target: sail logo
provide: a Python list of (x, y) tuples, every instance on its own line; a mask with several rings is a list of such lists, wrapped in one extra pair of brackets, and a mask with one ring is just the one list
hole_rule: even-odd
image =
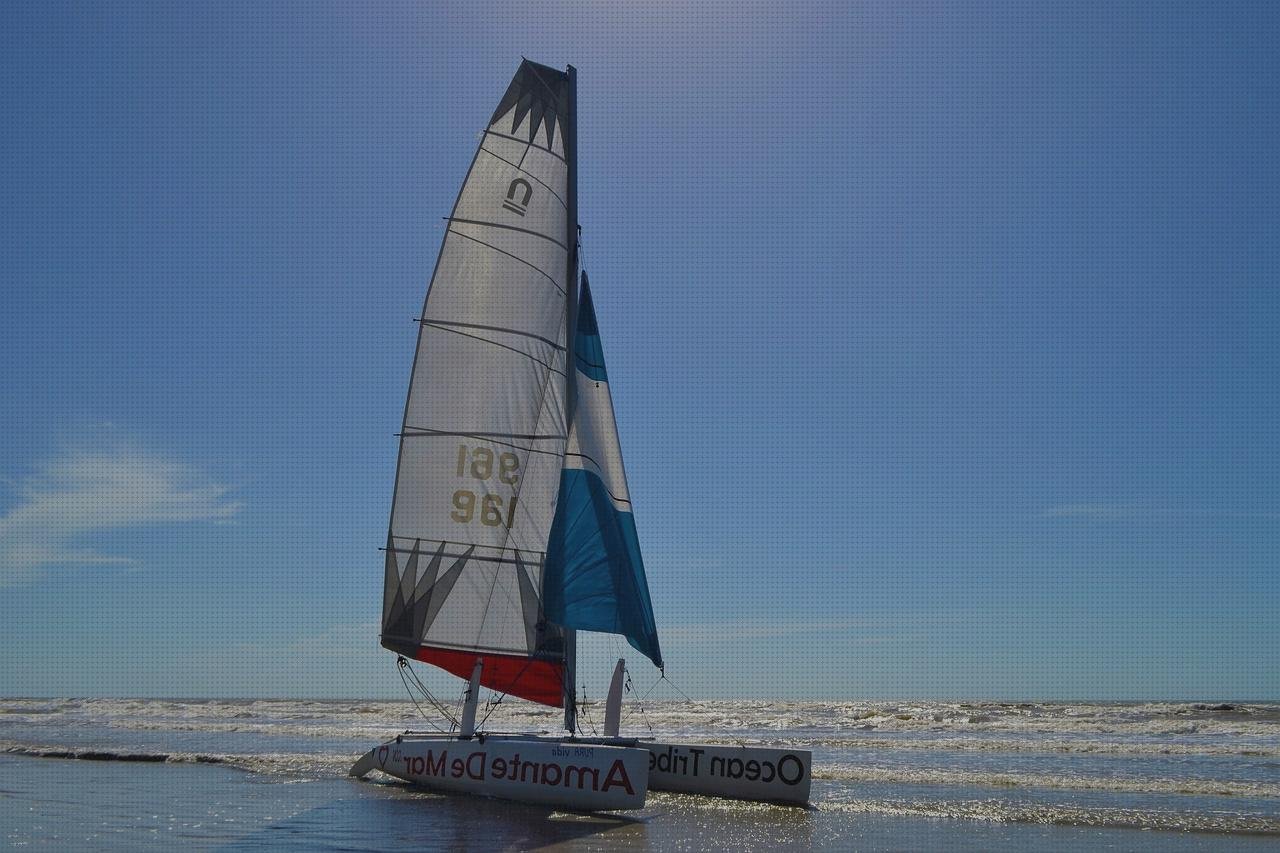
[(532, 193), (532, 186), (522, 178), (515, 178), (509, 185), (503, 207), (521, 216), (525, 216)]

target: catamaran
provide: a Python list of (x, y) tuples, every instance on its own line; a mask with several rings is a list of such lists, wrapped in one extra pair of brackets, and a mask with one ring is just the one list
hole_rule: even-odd
[[(405, 659), (426, 662), (470, 682), (461, 717), (448, 733), (404, 733), (370, 750), (350, 770), (355, 777), (377, 770), (428, 787), (583, 810), (636, 809), (653, 788), (795, 803), (808, 802), (811, 760), (808, 752), (745, 747), (657, 743), (618, 735), (623, 663), (617, 665), (606, 706), (604, 738), (577, 737), (576, 646), (578, 630), (620, 635), (661, 670), (663, 661), (624, 471), (600, 335), (587, 275), (578, 266), (576, 74), (524, 60), (487, 125), (451, 214), (424, 305), (403, 422), (385, 558), (381, 644)], [(491, 733), (475, 723), (481, 688), (564, 709), (565, 737)]]

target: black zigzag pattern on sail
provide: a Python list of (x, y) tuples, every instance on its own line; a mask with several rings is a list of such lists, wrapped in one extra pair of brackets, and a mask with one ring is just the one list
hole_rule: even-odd
[(383, 629), (384, 640), (393, 640), (402, 643), (420, 644), (435, 617), (439, 612), (474, 550), (474, 546), (459, 556), (442, 577), (438, 573), (444, 555), (445, 543), (441, 543), (419, 576), (420, 541), (416, 539), (402, 573), (398, 567), (397, 555), (392, 545), (388, 544)]
[(526, 129), (527, 138), (532, 142), (541, 123), (545, 128), (549, 147), (553, 142), (557, 120), (567, 116), (569, 88), (568, 78), (565, 73), (524, 59), (489, 122), (491, 126), (515, 107), (510, 133), (514, 135), (527, 115), (530, 119)]
[(564, 630), (558, 626), (547, 622), (542, 600), (535, 588), (532, 574), (536, 572), (540, 581), (542, 565), (526, 563), (521, 554), (516, 551), (516, 572), (522, 615), (528, 647), (531, 654), (541, 659), (562, 660), (564, 653)]

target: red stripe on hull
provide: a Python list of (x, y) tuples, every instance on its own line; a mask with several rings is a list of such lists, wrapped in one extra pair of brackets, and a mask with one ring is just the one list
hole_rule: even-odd
[(470, 679), (477, 657), (485, 660), (480, 683), (485, 687), (553, 707), (563, 707), (563, 691), (564, 669), (562, 664), (519, 657), (424, 647), (419, 647), (414, 655), (415, 659), (441, 668), (463, 679)]

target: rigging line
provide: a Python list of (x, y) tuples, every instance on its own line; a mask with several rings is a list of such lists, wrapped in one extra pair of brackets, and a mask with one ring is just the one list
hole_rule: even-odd
[[(653, 734), (654, 728), (645, 711), (643, 697), (635, 700), (635, 706), (638, 710), (641, 718), (649, 730), (650, 734)], [(626, 679), (624, 685), (626, 693), (634, 695), (635, 691), (629, 668), (625, 670)], [(628, 714), (627, 718), (631, 717)]]
[(411, 701), (423, 720), (434, 729), (442, 733), (447, 733), (446, 730), (436, 723), (425, 711), (418, 702), (413, 693), (408, 682), (401, 672), (402, 682)]
[[(488, 562), (499, 564), (499, 568), (495, 568), (488, 598), (485, 604), (484, 617), (477, 632), (476, 644), (479, 644), (479, 635), (483, 630), (495, 592), (498, 588), (498, 578), (502, 565), (515, 565), (515, 572), (524, 571), (524, 566), (529, 565), (531, 561), (523, 561), (519, 559), (519, 549), (513, 549), (517, 555), (515, 560), (497, 559)], [(522, 621), (524, 617), (523, 595), (520, 591), (520, 581), (516, 578), (516, 595), (514, 599), (511, 592), (506, 586), (502, 589), (503, 598), (510, 609), (520, 614)], [(536, 649), (528, 649), (529, 660), (533, 660)], [(494, 654), (510, 654), (510, 651), (498, 651)], [(510, 540), (510, 533), (505, 541)], [(537, 565), (542, 565), (540, 560)]]
[[(582, 730), (589, 726), (590, 728), (590, 734), (594, 737), (598, 737), (599, 733), (594, 721), (590, 714), (589, 707), (586, 703), (586, 698), (584, 693), (583, 700), (577, 703), (578, 713), (579, 729)], [(582, 725), (585, 721), (586, 726)]]
[[(511, 166), (531, 178), (547, 190), (561, 205), (567, 209), (567, 204), (560, 197), (552, 187), (527, 170), (522, 167), (523, 157), (520, 164), (513, 163), (500, 155), (481, 146), (480, 150)], [(535, 147), (530, 143), (527, 148)]]
[[(478, 646), (489, 616), (489, 613), (500, 572), (501, 566), (495, 566), (492, 575), (492, 580), (490, 587), (475, 634), (474, 645)], [(483, 578), (471, 578), (470, 588), (474, 590), (478, 587), (482, 588)], [(509, 595), (507, 595), (507, 605), (513, 605)]]
[(502, 702), (508, 694), (511, 687), (513, 687), (525, 673), (534, 660), (532, 656), (518, 674), (509, 683), (507, 690), (504, 690), (498, 698), (490, 703), (483, 718), (477, 726), (477, 730), (483, 727), (493, 712)]
[(405, 666), (409, 672), (410, 676), (421, 692), (432, 704), (451, 724), (454, 728), (458, 726), (458, 721), (440, 701), (434, 696), (414, 670), (408, 666), (408, 662), (406, 659)]
[[(539, 397), (539, 404), (537, 410), (537, 419), (535, 423), (535, 428), (540, 425), (547, 403), (547, 395), (553, 384), (553, 380), (550, 371), (544, 380)], [(558, 330), (565, 333), (565, 339), (567, 344), (567, 322), (568, 314), (567, 310), (561, 319)], [(528, 478), (522, 476), (512, 500), (518, 499)], [(504, 546), (509, 542), (512, 534), (511, 528), (508, 528), (503, 542)], [(545, 552), (542, 559), (538, 562), (544, 567), (545, 561)], [(560, 374), (568, 378), (568, 366), (566, 362), (566, 373)], [(533, 448), (531, 443), (524, 451), (528, 452)], [(567, 440), (568, 425), (566, 422), (566, 442)], [(523, 615), (523, 600), (520, 608)], [(541, 609), (541, 601), (538, 608)], [(530, 648), (530, 652), (536, 651)]]
[[(520, 560), (518, 552), (525, 550), (507, 546), (513, 534), (508, 530), (501, 546), (489, 546), (517, 552), (517, 559), (492, 559), (487, 561), (499, 565), (493, 572), (489, 593), (484, 605), (472, 648), (478, 651), (488, 651), (494, 654), (512, 656), (517, 650), (510, 647), (504, 648), (495, 648), (481, 647), (479, 639), (488, 620), (494, 594), (497, 589), (502, 564), (514, 566), (516, 572), (522, 571), (524, 566), (535, 566), (541, 569), (545, 556), (542, 552), (528, 550), (526, 553), (540, 556), (538, 560)], [(508, 587), (504, 587), (502, 591), (503, 599), (512, 612), (519, 614), (522, 622), (524, 617), (523, 599), (518, 578), (513, 578), (516, 587), (515, 598)], [(476, 577), (471, 579), (470, 589), (475, 593), (479, 593), (483, 585), (483, 578)], [(527, 648), (527, 635), (525, 639), (527, 656), (530, 660), (547, 658), (537, 656), (537, 649)], [(517, 491), (516, 498), (520, 497)]]
[(565, 289), (551, 276), (532, 263), (512, 253), (499, 248), (478, 238), (450, 228), (446, 233), (455, 235), (474, 242), (526, 265), (545, 278), (563, 295), (567, 295)]
[(569, 248), (558, 239), (541, 233), (534, 230), (497, 222), (467, 219), (450, 216), (445, 218), (448, 222), (490, 227), (518, 232), (534, 236), (553, 243), (568, 252)]
[(426, 320), (420, 320), (422, 325), (448, 332), (508, 350), (524, 357), (559, 375), (565, 375), (564, 372), (530, 354), (505, 344), (500, 343), (484, 337), (467, 333), (453, 327)]
[(593, 737), (598, 737), (599, 733), (595, 723), (591, 717), (589, 711), (590, 706), (585, 683), (582, 687), (582, 698), (577, 704), (579, 721), (585, 721), (591, 728), (591, 733)]
[[(408, 662), (403, 656), (399, 656), (397, 662), (398, 672), (408, 695), (421, 716), (430, 724), (439, 731), (444, 732), (425, 712), (415, 697), (409, 682), (405, 675), (405, 669), (409, 671), (420, 685), (420, 681), (408, 666)], [(453, 722), (452, 717), (434, 697), (422, 686), (421, 689), (425, 698), (447, 719)]]
[[(547, 394), (553, 383), (552, 376), (552, 370), (549, 368), (542, 385), (537, 411), (537, 419), (535, 427), (540, 423), (546, 406)], [(476, 635), (477, 645), (485, 622), (494, 591), (497, 585), (498, 573), (495, 569), (493, 582), (484, 609), (485, 617), (480, 620)], [(528, 479), (523, 475), (513, 492), (512, 501), (518, 500)], [(512, 529), (508, 527), (503, 540), (504, 550), (512, 538)], [(511, 595), (507, 594), (508, 604), (517, 606), (522, 616), (524, 612), (522, 595), (518, 606), (509, 599)], [(565, 317), (561, 320), (560, 328), (564, 330), (567, 319), (567, 311)], [(516, 571), (523, 571), (522, 567), (517, 565)], [(531, 655), (537, 649), (527, 649)], [(519, 578), (516, 583), (519, 589)]]
[(696, 705), (700, 704), (696, 700), (692, 699), (689, 695), (671, 680), (666, 674), (664, 668), (661, 672), (659, 681), (666, 681), (687, 701), (692, 704)]
[(641, 702), (646, 701), (648, 697), (663, 679), (661, 676), (660, 678), (655, 681), (646, 692), (640, 699)]
[(423, 317), (418, 320), (419, 323), (440, 326), (453, 326), (491, 331), (524, 337), (539, 341), (558, 351), (562, 351), (566, 348), (538, 334), (507, 327), (503, 327)]
[(411, 701), (414, 705), (421, 717), (438, 730), (440, 730), (438, 725), (429, 717), (421, 707), (413, 693), (405, 676), (402, 670), (397, 672), (401, 678), (402, 682)]
[(566, 158), (558, 154), (551, 148), (533, 144), (531, 140), (526, 140), (515, 136), (502, 133), (486, 129), (484, 133), (517, 142), (527, 146), (544, 152), (567, 164)]
[[(484, 625), (489, 615), (489, 607), (493, 602), (493, 591), (498, 588), (498, 570), (493, 572), (493, 583), (489, 585), (489, 597), (485, 599), (484, 616), (480, 620), (480, 624), (476, 629), (476, 644), (480, 644), (480, 635), (484, 630)], [(547, 377), (543, 381), (543, 387), (538, 399), (538, 416), (539, 422), (547, 403), (547, 392), (552, 384), (552, 376), (548, 367)], [(513, 602), (510, 594), (503, 590), (504, 595), (507, 599), (507, 605), (517, 609), (524, 618), (524, 594), (516, 592), (521, 597), (521, 602)], [(530, 479), (522, 475), (510, 500), (517, 501)], [(507, 543), (511, 542), (512, 529), (508, 527), (502, 541), (503, 549), (507, 548)], [(518, 554), (516, 571), (522, 571), (522, 567), (518, 563)], [(516, 589), (520, 588), (520, 579), (516, 578)], [(530, 654), (537, 649), (529, 649)], [(560, 320), (563, 329), (564, 320)]]
[[(463, 687), (459, 695), (457, 702), (460, 717), (465, 713), (465, 707), (470, 691), (468, 682), (467, 686)], [(482, 689), (482, 686), (478, 685), (477, 690)], [(460, 730), (460, 725), (458, 727)]]

